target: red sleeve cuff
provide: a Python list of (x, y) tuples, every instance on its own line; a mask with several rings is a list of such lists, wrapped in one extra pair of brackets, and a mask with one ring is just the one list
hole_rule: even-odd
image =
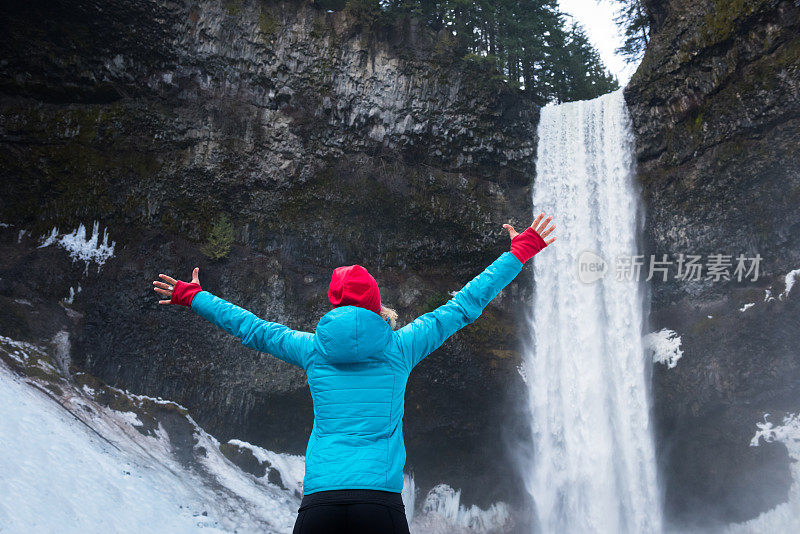
[(547, 245), (540, 235), (529, 226), (525, 231), (512, 238), (510, 251), (523, 264), (529, 260), (540, 251), (547, 246)]
[(176, 304), (188, 307), (190, 307), (194, 296), (202, 290), (200, 285), (196, 283), (188, 283), (181, 281), (177, 281), (173, 289), (171, 300), (171, 304)]

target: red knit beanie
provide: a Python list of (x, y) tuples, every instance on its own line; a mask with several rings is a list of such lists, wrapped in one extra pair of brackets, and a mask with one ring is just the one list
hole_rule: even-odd
[(337, 267), (333, 272), (328, 292), (328, 298), (334, 306), (352, 305), (368, 309), (378, 314), (381, 307), (380, 292), (376, 281), (365, 268), (359, 265)]

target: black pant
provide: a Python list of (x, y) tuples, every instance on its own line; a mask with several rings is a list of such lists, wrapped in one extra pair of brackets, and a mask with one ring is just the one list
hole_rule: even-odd
[(400, 494), (375, 490), (335, 490), (320, 492), (304, 496), (292, 534), (409, 534), (409, 528), (406, 519), (404, 506)]

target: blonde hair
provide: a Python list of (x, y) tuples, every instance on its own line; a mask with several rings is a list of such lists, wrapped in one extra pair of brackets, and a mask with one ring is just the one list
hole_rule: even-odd
[(392, 329), (396, 329), (396, 324), (398, 317), (398, 313), (393, 309), (383, 305), (382, 304), (379, 313), (383, 319), (387, 321)]

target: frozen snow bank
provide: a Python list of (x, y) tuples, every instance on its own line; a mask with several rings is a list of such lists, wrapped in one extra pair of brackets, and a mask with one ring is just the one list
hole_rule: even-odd
[[(82, 372), (67, 380), (55, 364), (59, 343), (47, 348), (0, 336), (0, 530), (3, 534), (112, 532), (120, 534), (179, 533), (291, 533), (302, 493), (304, 457), (278, 453), (235, 439), (222, 446), (215, 438), (202, 430), (179, 404), (163, 399), (133, 394), (107, 385)], [(505, 532), (510, 521), (507, 504), (497, 503), (486, 510), (460, 505), (460, 492), (441, 484), (429, 492), (419, 513), (415, 514), (416, 489), (413, 477), (405, 476), (403, 495), (412, 534)], [(264, 468), (258, 475), (245, 472), (230, 460), (228, 446), (247, 452)]]
[(94, 262), (98, 265), (98, 270), (107, 260), (113, 256), (115, 242), (108, 243), (108, 232), (106, 227), (103, 233), (101, 242), (98, 222), (94, 222), (92, 233), (87, 238), (87, 231), (83, 224), (70, 233), (60, 235), (57, 228), (53, 228), (50, 234), (42, 238), (39, 248), (45, 247), (56, 244), (67, 251), (73, 261), (81, 260), (85, 262), (87, 270), (89, 263)]
[(800, 414), (790, 414), (784, 417), (782, 424), (777, 426), (767, 420), (770, 414), (766, 414), (763, 423), (757, 423), (758, 430), (751, 441), (750, 446), (759, 446), (762, 439), (766, 443), (778, 441), (784, 444), (787, 448), (791, 461), (790, 468), (793, 482), (790, 488), (787, 502), (772, 509), (747, 522), (733, 525), (729, 527), (728, 532), (733, 533), (795, 532), (800, 532)]
[[(160, 405), (118, 394), (112, 405), (131, 411), (116, 411), (94, 400), (93, 396), (109, 398), (115, 391), (100, 384), (78, 388), (59, 378), (44, 348), (0, 338), (0, 517), (2, 533), (79, 533), (94, 532), (141, 533), (235, 532), (291, 532), (299, 497), (256, 477), (245, 474), (221, 455), (218, 442), (198, 427), (177, 405)], [(24, 376), (36, 367), (47, 373), (45, 381)]]
[(680, 336), (674, 331), (667, 329), (662, 330), (647, 334), (644, 338), (644, 347), (652, 356), (654, 363), (660, 363), (664, 364), (669, 368), (675, 368), (684, 351), (680, 350), (681, 340)]
[(742, 308), (739, 309), (740, 312), (744, 312), (753, 307), (754, 305), (755, 307), (755, 303), (745, 303)]

